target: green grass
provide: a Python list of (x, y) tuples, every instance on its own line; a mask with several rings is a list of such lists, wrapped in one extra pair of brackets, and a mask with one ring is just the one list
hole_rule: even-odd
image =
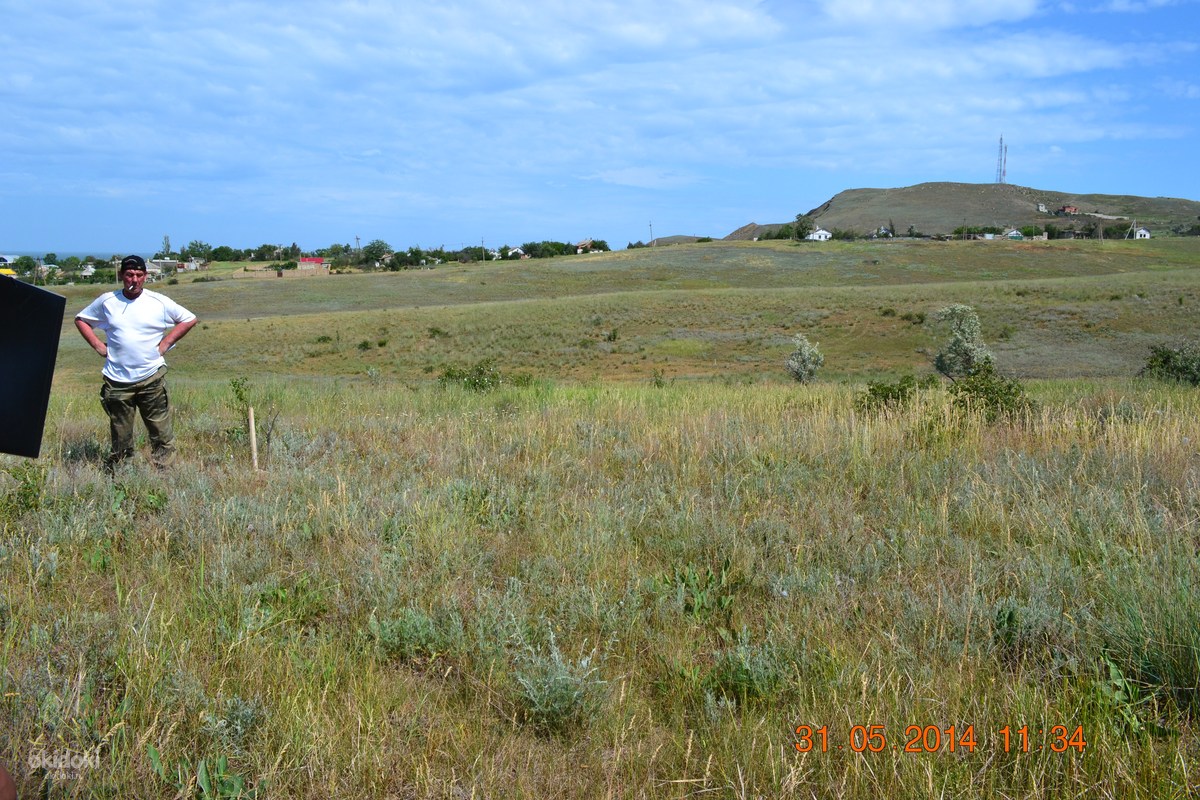
[[(519, 300), (451, 298), (437, 308), (399, 304), (365, 311), (261, 302), (270, 283), (238, 279), (271, 317), (249, 322), (215, 309), (252, 302), (220, 283), (197, 284), (185, 302), (206, 320), (173, 354), (171, 386), (183, 463), (166, 474), (138, 462), (109, 482), (100, 469), (106, 426), (95, 391), (97, 360), (65, 337), (41, 460), (0, 459), (0, 759), (20, 768), (33, 753), (100, 752), (100, 767), (58, 780), (17, 770), (23, 796), (194, 796), (202, 759), (211, 786), (263, 786), (268, 796), (847, 797), (1187, 797), (1197, 784), (1197, 531), (1200, 518), (1200, 396), (1191, 388), (1130, 378), (1138, 341), (1186, 330), (1196, 270), (1183, 259), (1167, 269), (1118, 265), (1099, 274), (986, 282), (898, 281), (890, 286), (764, 286), (531, 297)], [(924, 370), (938, 335), (898, 317), (956, 300), (974, 303), (1002, 366), (1029, 361), (1031, 413), (990, 423), (957, 409), (944, 386), (916, 388), (906, 404), (869, 414), (854, 408), (868, 377)], [(490, 356), (503, 376), (532, 373), (530, 385), (481, 392), (439, 383), (440, 365), (466, 368)], [(789, 383), (781, 365), (798, 330), (822, 344), (828, 380), (804, 388)], [(975, 752), (904, 753), (908, 726), (974, 727)], [(406, 274), (330, 277), (359, 287), (329, 304), (413, 286)], [(852, 752), (851, 726), (881, 726), (888, 740), (882, 752)], [(829, 752), (796, 752), (798, 725), (828, 726)], [(251, 470), (243, 401), (256, 407), (263, 472)], [(1054, 725), (1082, 729), (1087, 747), (1052, 753)], [(1095, 346), (1091, 315), (1123, 305)], [(1031, 752), (1018, 750), (1020, 726), (1029, 728)], [(1016, 329), (1004, 343), (992, 336), (1005, 323)], [(493, 278), (476, 267), (469, 285)], [(578, 268), (612, 270), (597, 258)]]
[[(1118, 376), (1137, 372), (1153, 344), (1190, 329), (1200, 300), (1200, 245), (1193, 241), (1164, 239), (1151, 242), (975, 242), (802, 245), (783, 243), (711, 243), (518, 263), (454, 265), (432, 270), (287, 279), (252, 278), (170, 287), (174, 296), (202, 317), (202, 325), (171, 361), (176, 371), (200, 375), (224, 372), (232, 364), (249, 373), (296, 376), (377, 375), (412, 385), (446, 368), (489, 359), (510, 370), (532, 369), (539, 377), (639, 381), (658, 373), (669, 377), (700, 378), (716, 374), (745, 380), (772, 380), (789, 351), (792, 335), (802, 331), (828, 355), (826, 378), (858, 380), (924, 366), (940, 335), (930, 321), (917, 325), (901, 318), (961, 301), (975, 305), (1002, 369), (1023, 377)], [(60, 362), (61, 380), (88, 377), (96, 360), (67, 322)], [(68, 286), (68, 308), (83, 307), (95, 289)], [(700, 277), (728, 288), (680, 289)], [(881, 307), (896, 308), (896, 317), (879, 316)], [(362, 341), (386, 345), (358, 349)]]

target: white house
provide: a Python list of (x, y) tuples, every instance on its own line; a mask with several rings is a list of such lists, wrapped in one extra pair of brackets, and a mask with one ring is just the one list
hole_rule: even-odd
[(832, 233), (829, 231), (822, 228), (818, 228), (806, 236), (806, 240), (819, 241), (829, 241), (832, 237)]
[(1139, 227), (1135, 233), (1135, 239), (1150, 239), (1151, 235), (1150, 231), (1144, 227)]

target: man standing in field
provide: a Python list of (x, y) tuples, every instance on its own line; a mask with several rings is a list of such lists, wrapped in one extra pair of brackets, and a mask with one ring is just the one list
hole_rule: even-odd
[[(139, 255), (129, 255), (122, 260), (118, 275), (124, 288), (100, 296), (76, 316), (75, 325), (83, 337), (95, 351), (106, 359), (102, 374), (101, 402), (110, 419), (111, 451), (105, 467), (110, 472), (133, 453), (133, 432), (135, 412), (140, 412), (152, 445), (152, 462), (159, 468), (169, 467), (176, 457), (165, 378), (166, 368), (164, 354), (196, 325), (196, 316), (166, 296), (143, 288), (147, 277), (145, 261)], [(96, 330), (105, 331), (106, 341), (97, 337)]]

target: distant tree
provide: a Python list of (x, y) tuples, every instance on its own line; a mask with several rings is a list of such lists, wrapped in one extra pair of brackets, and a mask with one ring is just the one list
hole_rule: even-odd
[(980, 322), (976, 313), (972, 307), (962, 304), (956, 304), (942, 308), (937, 312), (936, 319), (940, 322), (949, 323), (951, 338), (938, 352), (933, 359), (933, 365), (938, 372), (953, 380), (973, 375), (985, 365), (992, 365), (994, 358), (982, 339)]
[(203, 261), (208, 261), (212, 260), (212, 254), (213, 250), (212, 246), (205, 242), (198, 240), (192, 240), (180, 254), (182, 258), (189, 258), (193, 257)]
[(352, 248), (347, 244), (339, 244), (335, 243), (326, 248), (321, 248), (315, 251), (315, 255), (325, 258), (333, 259), (350, 252)]
[(772, 234), (768, 234), (760, 238), (766, 239), (785, 240), (794, 238), (793, 234), (794, 228), (791, 223), (785, 223), (776, 231)]
[(82, 263), (78, 257), (74, 256), (69, 256), (58, 265), (65, 271), (75, 271), (79, 269)]
[(1022, 227), (1020, 231), (1022, 235), (1027, 238), (1034, 238), (1041, 235), (1043, 231), (1041, 227), (1037, 225), (1028, 225)]
[(253, 250), (252, 256), (252, 260), (263, 261), (269, 261), (274, 259), (280, 248), (274, 244), (264, 243)]
[(592, 249), (594, 251), (598, 251), (609, 252), (610, 248), (608, 244), (605, 240), (593, 240)]
[(42, 264), (58, 264), (58, 257), (56, 253), (51, 252), (45, 254), (42, 260)]
[(374, 264), (382, 261), (386, 255), (392, 252), (392, 248), (387, 242), (380, 239), (375, 239), (363, 246), (361, 253), (361, 261), (366, 264)]
[(574, 245), (570, 243), (549, 241), (538, 242), (528, 242), (521, 245), (521, 249), (532, 258), (547, 258), (570, 254), (575, 254), (576, 249)]
[(627, 244), (627, 249), (635, 249), (644, 248), (648, 246), (640, 240), (635, 243), (632, 242)]
[(483, 246), (476, 246), (474, 247), (466, 247), (458, 252), (458, 260), (463, 263), (468, 263), (476, 261), (487, 261), (491, 257)]
[(792, 229), (793, 238), (797, 240), (802, 240), (807, 238), (815, 229), (815, 223), (811, 218), (803, 214), (797, 214)]
[(242, 253), (229, 246), (223, 245), (213, 248), (210, 254), (211, 261), (225, 262), (229, 262), (241, 260)]
[(164, 235), (160, 252), (156, 254), (155, 258), (169, 258), (172, 254), (171, 244), (169, 235)]
[(20, 274), (27, 274), (35, 270), (37, 266), (37, 261), (32, 257), (27, 255), (23, 255), (16, 258), (13, 264), (13, 269)]
[(999, 235), (1005, 233), (1005, 228), (994, 226), (960, 226), (954, 229), (953, 234), (957, 236), (968, 235), (985, 234), (989, 233)]

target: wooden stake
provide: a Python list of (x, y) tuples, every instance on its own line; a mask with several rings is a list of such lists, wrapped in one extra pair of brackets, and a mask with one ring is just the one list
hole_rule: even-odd
[(248, 418), (253, 470), (258, 471), (259, 467), (258, 462), (258, 455), (254, 415), (253, 407), (248, 407)]

